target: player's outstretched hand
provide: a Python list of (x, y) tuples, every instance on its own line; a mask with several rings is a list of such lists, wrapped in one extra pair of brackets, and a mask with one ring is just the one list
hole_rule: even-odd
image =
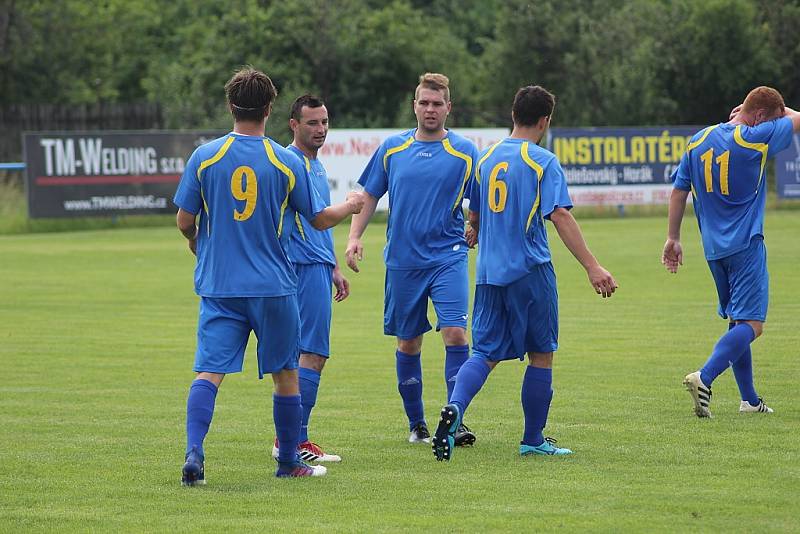
[(350, 210), (352, 214), (356, 214), (360, 213), (363, 208), (365, 201), (364, 194), (361, 192), (351, 191), (347, 193), (345, 202), (350, 206)]
[(682, 247), (680, 241), (671, 239), (667, 239), (663, 249), (661, 261), (668, 271), (674, 274), (678, 272), (678, 267), (683, 264), (682, 261), (683, 256), (682, 253)]
[(341, 302), (348, 297), (350, 293), (350, 289), (349, 282), (342, 274), (338, 266), (333, 269), (333, 283), (336, 289), (336, 292), (333, 299), (337, 302)]
[(477, 245), (478, 241), (478, 234), (474, 227), (473, 228), (471, 225), (466, 227), (465, 234), (465, 239), (467, 244), (469, 248), (473, 248)]
[(590, 282), (596, 293), (602, 295), (603, 298), (611, 297), (612, 295), (618, 287), (618, 285), (612, 275), (604, 268), (599, 264), (588, 270), (588, 275)]
[(350, 238), (345, 252), (346, 262), (349, 268), (355, 272), (359, 272), (359, 270), (357, 262), (363, 260), (363, 246), (360, 238)]

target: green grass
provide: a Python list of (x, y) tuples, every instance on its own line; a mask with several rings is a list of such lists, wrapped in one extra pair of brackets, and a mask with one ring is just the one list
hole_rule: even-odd
[[(471, 407), (466, 420), (479, 436), (475, 448), (457, 451), (451, 463), (435, 463), (429, 448), (406, 443), (407, 432), (394, 378), (394, 340), (382, 336), (382, 224), (369, 227), (362, 274), (351, 274), (353, 297), (335, 306), (331, 358), (325, 372), (312, 424), (312, 437), (345, 459), (320, 480), (276, 480), (269, 452), (273, 436), (270, 380), (257, 381), (251, 345), (244, 373), (226, 378), (206, 446), (208, 486), (184, 489), (178, 484), (183, 456), (185, 402), (195, 344), (197, 300), (192, 291), (193, 260), (176, 229), (156, 228), (0, 236), (0, 358), (4, 370), (0, 399), (0, 530), (205, 531), (498, 531), (798, 531), (800, 523), (795, 507), (800, 484), (798, 425), (800, 421), (796, 321), (800, 311), (800, 285), (795, 282), (800, 253), (796, 238), (800, 211), (770, 212), (767, 223), (772, 299), (766, 335), (754, 344), (757, 387), (777, 413), (772, 416), (739, 416), (738, 393), (729, 372), (716, 381), (712, 420), (698, 420), (680, 383), (684, 374), (699, 367), (726, 324), (715, 316), (715, 295), (693, 219), (685, 223), (686, 266), (677, 276), (668, 275), (658, 263), (666, 224), (661, 218), (588, 219), (582, 223), (589, 245), (621, 285), (611, 300), (597, 298), (579, 267), (555, 236), (551, 235), (561, 300), (560, 348), (555, 360), (555, 394), (547, 433), (577, 452), (568, 458), (520, 458), (516, 453), (523, 425), (518, 391), (525, 365), (514, 361), (499, 365)], [(429, 333), (423, 350), (426, 407), (431, 424), (444, 399), (442, 342)], [(343, 248), (345, 229), (337, 229), (338, 250)]]

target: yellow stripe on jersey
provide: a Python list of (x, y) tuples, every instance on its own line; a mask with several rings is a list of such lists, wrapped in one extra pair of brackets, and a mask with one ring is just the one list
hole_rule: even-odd
[(383, 163), (385, 171), (388, 171), (388, 158), (393, 154), (404, 150), (408, 148), (414, 141), (414, 136), (412, 135), (402, 144), (397, 147), (392, 148), (388, 149), (383, 159)]
[(281, 206), (279, 224), (277, 232), (278, 237), (281, 237), (283, 226), (283, 218), (287, 205), (288, 207), (289, 195), (295, 186), (296, 178), (292, 170), (277, 158), (269, 140), (265, 139), (263, 142), (267, 155), (271, 163), (288, 177), (287, 191), (286, 196)]
[(536, 198), (528, 217), (525, 230), (527, 232), (532, 222), (533, 217), (539, 206), (540, 202), (540, 186), (543, 175), (543, 168), (530, 157), (528, 150), (529, 142), (522, 142), (520, 153), (523, 160), (537, 175), (537, 187)]
[(297, 227), (299, 231), (300, 235), (303, 240), (306, 240), (304, 229), (301, 221), (300, 216), (297, 212), (295, 215), (295, 219)]
[(305, 164), (306, 169), (309, 173), (311, 170), (311, 166), (309, 158), (307, 156), (303, 155), (303, 157)]
[(466, 168), (460, 191), (451, 211), (454, 211), (461, 203), (464, 193), (465, 188), (472, 171), (473, 162), (472, 157), (455, 149), (450, 142), (448, 138), (443, 138), (442, 143), (444, 148), (448, 153), (465, 161), (466, 163)]
[(705, 129), (702, 134), (700, 138), (695, 141), (688, 144), (686, 148), (686, 152), (688, 152), (702, 144), (708, 136), (715, 128), (720, 125), (715, 125)]
[(476, 166), (476, 170), (475, 177), (476, 175), (476, 180), (480, 185), (480, 169), (482, 164), (502, 142), (501, 141), (491, 146), (484, 156), (479, 160)]
[(741, 134), (741, 124), (735, 128), (734, 135), (734, 139), (737, 144), (745, 148), (757, 151), (761, 153), (761, 161), (759, 178), (756, 192), (760, 186), (761, 181), (764, 174), (765, 166), (767, 160), (768, 148), (768, 144), (762, 143), (751, 143), (744, 140)]
[(235, 137), (231, 135), (224, 143), (213, 157), (202, 162), (198, 168), (197, 173), (197, 179), (201, 181), (201, 174), (203, 170), (212, 165), (218, 162), (225, 154), (234, 141)]

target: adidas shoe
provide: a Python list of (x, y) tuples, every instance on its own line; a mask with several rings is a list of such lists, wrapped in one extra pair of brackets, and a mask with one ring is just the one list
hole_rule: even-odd
[(426, 424), (423, 422), (419, 422), (411, 431), (408, 440), (411, 443), (430, 443), (431, 441), (430, 434)]
[(683, 384), (689, 392), (692, 398), (694, 405), (694, 412), (699, 417), (712, 417), (709, 408), (712, 396), (711, 388), (706, 386), (702, 381), (700, 377), (700, 372), (696, 371), (687, 375), (684, 379)]
[(195, 445), (187, 455), (186, 453), (185, 462), (182, 469), (182, 477), (181, 484), (184, 486), (188, 486), (205, 485), (206, 483), (204, 476), (204, 459), (198, 450), (198, 449)]
[(772, 413), (775, 411), (769, 407), (763, 402), (763, 398), (759, 397), (759, 404), (755, 406), (752, 405), (747, 401), (742, 400), (740, 404), (739, 413)]
[(306, 463), (301, 460), (299, 460), (291, 464), (280, 464), (274, 475), (279, 478), (315, 477), (324, 476), (327, 472), (327, 468), (323, 466), (313, 466)]
[(519, 451), (521, 456), (538, 455), (564, 455), (573, 454), (572, 450), (565, 448), (559, 448), (554, 445), (557, 441), (554, 439), (549, 437), (545, 437), (545, 441), (541, 444), (537, 446), (528, 445), (523, 443), (520, 444)]
[(455, 445), (455, 433), (461, 426), (461, 415), (457, 406), (453, 404), (448, 404), (442, 408), (439, 422), (433, 439), (432, 448), (437, 461), (450, 461)]
[[(313, 462), (341, 462), (341, 457), (337, 455), (325, 453), (317, 444), (307, 440), (299, 444), (297, 451), (301, 460), (308, 463)], [(276, 438), (272, 450), (272, 457), (277, 460), (279, 456), (279, 451), (277, 439)]]
[(467, 426), (460, 422), (454, 434), (454, 445), (457, 447), (470, 446), (474, 444), (476, 440), (476, 436)]

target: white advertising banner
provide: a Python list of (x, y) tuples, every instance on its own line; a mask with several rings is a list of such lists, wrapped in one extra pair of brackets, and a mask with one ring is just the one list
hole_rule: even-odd
[[(325, 144), (320, 150), (318, 156), (328, 173), (332, 203), (337, 203), (344, 200), (347, 192), (353, 189), (359, 189), (357, 182), (361, 174), (366, 167), (371, 157), (385, 139), (402, 131), (401, 129), (331, 129), (328, 134)], [(508, 136), (509, 130), (501, 128), (492, 129), (454, 129), (455, 132), (473, 141), (480, 152), (481, 151)], [(378, 204), (378, 210), (388, 210), (388, 198), (385, 194)]]

